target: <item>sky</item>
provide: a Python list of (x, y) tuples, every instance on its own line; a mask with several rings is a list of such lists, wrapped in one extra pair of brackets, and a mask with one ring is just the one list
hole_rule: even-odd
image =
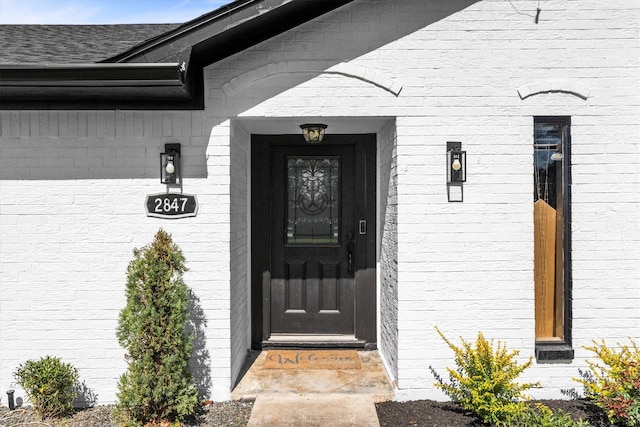
[(233, 0), (0, 0), (0, 24), (119, 24), (142, 23), (182, 23), (198, 17), (231, 2)]

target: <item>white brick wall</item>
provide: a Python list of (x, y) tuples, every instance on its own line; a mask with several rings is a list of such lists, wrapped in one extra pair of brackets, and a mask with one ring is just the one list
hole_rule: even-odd
[[(127, 266), (132, 257), (132, 249), (149, 243), (159, 227), (166, 229), (185, 253), (190, 271), (184, 276), (207, 320), (196, 345), (212, 370), (202, 374), (211, 386), (206, 395), (227, 398), (230, 386), (229, 339), (229, 152), (228, 133), (223, 146), (210, 149), (216, 153), (206, 164), (205, 151), (218, 142), (215, 135), (209, 138), (211, 126), (202, 113), (134, 112), (4, 112), (0, 113), (2, 136), (0, 148), (0, 255), (1, 260), (0, 301), (0, 389), (12, 387), (12, 374), (19, 363), (49, 354), (59, 356), (77, 366), (86, 385), (96, 392), (100, 403), (114, 402), (117, 379), (125, 370), (124, 354), (115, 337), (118, 313), (123, 308)], [(198, 217), (174, 221), (147, 218), (144, 212), (145, 195), (165, 191), (165, 186), (159, 183), (159, 155), (166, 142), (181, 142), (185, 175), (184, 192), (197, 194), (201, 207)]]
[(381, 131), (378, 136), (379, 143), (378, 162), (379, 183), (378, 242), (378, 254), (379, 282), (378, 286), (379, 304), (379, 317), (378, 321), (379, 343), (380, 352), (392, 380), (396, 380), (398, 376), (398, 276), (397, 264), (398, 238), (397, 219), (397, 186), (396, 125), (393, 121)]
[(250, 201), (249, 192), (249, 158), (250, 135), (241, 126), (232, 126), (231, 143), (231, 184), (230, 188), (231, 196), (231, 267), (231, 349), (231, 380), (238, 378), (251, 342), (251, 305), (249, 276), (249, 242), (248, 209)]
[[(247, 164), (250, 133), (294, 133), (296, 124), (316, 117), (337, 130), (337, 118), (348, 118), (351, 132), (360, 132), (372, 117), (396, 127), (378, 128), (380, 219), (379, 272), (380, 349), (398, 388), (397, 399), (446, 398), (433, 385), (429, 365), (441, 372), (453, 363), (451, 353), (434, 331), (436, 324), (450, 338), (474, 339), (478, 331), (505, 342), (526, 360), (534, 352), (532, 116), (537, 115), (568, 115), (572, 117), (573, 213), (573, 335), (576, 358), (571, 364), (535, 365), (524, 377), (542, 382), (534, 397), (560, 397), (590, 355), (581, 348), (595, 338), (613, 343), (629, 335), (640, 341), (639, 229), (640, 191), (640, 84), (639, 7), (636, 1), (556, 0), (542, 3), (539, 24), (534, 24), (535, 3), (520, 1), (485, 1), (358, 0), (336, 11), (205, 69), (208, 108), (203, 112), (0, 112), (0, 325), (0, 388), (7, 389), (17, 363), (51, 352), (74, 363), (102, 403), (114, 400), (116, 379), (125, 367), (114, 333), (119, 310), (123, 307), (125, 272), (133, 248), (146, 244), (160, 225), (169, 231), (184, 251), (191, 269), (185, 277), (206, 317), (202, 349), (210, 371), (210, 393), (213, 398), (227, 398), (248, 343), (246, 266), (248, 253)], [(197, 194), (201, 207), (197, 218), (169, 222), (143, 216), (144, 195), (164, 190), (157, 180), (158, 155), (165, 142), (182, 142), (186, 174), (184, 192)], [(461, 140), (469, 160), (464, 203), (446, 203), (445, 141)], [(353, 70), (370, 69), (372, 78), (320, 72), (340, 64), (351, 64)], [(223, 86), (253, 70), (263, 70), (241, 86), (225, 92)], [(517, 89), (533, 87), (553, 89), (522, 99)], [(389, 82), (402, 89), (398, 95), (372, 82)], [(557, 81), (566, 82), (568, 92), (580, 90), (587, 98), (563, 92)], [(290, 71), (268, 66), (290, 62)]]
[[(534, 353), (532, 184), (532, 124), (534, 115), (572, 115), (574, 182), (573, 192), (574, 212), (574, 346), (578, 357), (569, 365), (536, 365), (527, 375), (545, 379), (543, 389), (535, 391), (538, 397), (560, 397), (559, 389), (575, 386), (571, 379), (584, 364), (582, 345), (599, 336), (615, 340), (627, 334), (638, 336), (640, 321), (631, 308), (638, 304), (638, 225), (630, 211), (638, 212), (638, 81), (632, 77), (638, 74), (638, 6), (629, 1), (616, 4), (603, 15), (601, 3), (592, 1), (543, 3), (539, 24), (534, 24), (535, 8), (526, 2), (483, 1), (479, 2), (359, 1), (291, 33), (273, 40), (211, 68), (211, 76), (226, 85), (239, 75), (247, 80), (223, 94), (212, 84), (211, 95), (241, 117), (324, 117), (331, 127), (331, 117), (397, 117), (397, 258), (384, 240), (380, 251), (380, 347), (393, 377), (397, 366), (398, 398), (427, 397), (441, 399), (445, 396), (433, 390), (429, 364), (442, 372), (453, 358), (434, 330), (436, 324), (452, 338), (460, 335), (473, 340), (479, 330), (522, 351), (523, 361)], [(447, 140), (460, 140), (468, 152), (469, 176), (463, 204), (447, 204), (444, 171), (444, 154)], [(385, 76), (403, 85), (399, 97), (360, 79), (317, 71), (320, 62), (329, 68), (345, 62)], [(389, 146), (382, 144), (379, 163), (381, 205), (388, 207)], [(617, 305), (622, 294), (628, 298), (618, 322), (607, 310), (593, 310), (593, 305)], [(517, 90), (529, 84), (544, 92), (521, 99)], [(629, 168), (622, 172), (614, 166), (618, 154), (629, 156)], [(397, 291), (384, 285), (397, 261)], [(306, 70), (299, 63), (311, 49), (315, 53)], [(585, 210), (596, 216), (588, 221), (580, 215)], [(625, 288), (615, 296), (609, 288), (619, 286)], [(627, 242), (623, 249), (614, 250), (615, 242)], [(584, 149), (592, 159), (585, 168)], [(289, 61), (290, 73), (279, 70)], [(600, 246), (595, 236), (611, 243)], [(393, 307), (393, 296), (397, 294), (397, 314)], [(611, 269), (620, 273), (611, 281)], [(588, 238), (583, 228), (592, 226)], [(392, 225), (379, 224), (379, 231)], [(620, 179), (627, 183), (613, 186)]]

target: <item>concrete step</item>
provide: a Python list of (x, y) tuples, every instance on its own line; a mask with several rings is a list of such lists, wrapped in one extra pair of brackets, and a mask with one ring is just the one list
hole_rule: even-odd
[(290, 394), (294, 395), (327, 394), (346, 394), (348, 398), (360, 395), (370, 397), (375, 403), (394, 399), (394, 390), (383, 367), (378, 351), (358, 351), (361, 369), (265, 369), (264, 364), (266, 357), (266, 351), (262, 351), (258, 356), (240, 382), (232, 392), (232, 398), (236, 400), (254, 400), (263, 395), (275, 395)]
[(374, 403), (373, 397), (369, 395), (325, 394), (310, 394), (306, 395), (284, 394), (261, 394), (255, 401), (249, 422), (247, 427), (329, 427), (377, 427), (379, 423)]

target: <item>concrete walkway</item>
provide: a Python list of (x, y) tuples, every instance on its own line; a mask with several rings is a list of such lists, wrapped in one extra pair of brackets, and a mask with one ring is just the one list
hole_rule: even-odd
[(247, 427), (292, 427), (303, 426), (326, 427), (372, 427), (379, 426), (378, 418), (373, 400), (370, 396), (362, 395), (353, 396), (339, 395), (290, 395), (285, 394), (281, 395), (267, 395), (258, 397), (255, 401), (249, 422)]
[(232, 399), (255, 400), (248, 427), (313, 426), (321, 427), (330, 426), (357, 426), (367, 427), (379, 425), (374, 403), (393, 399), (394, 392), (382, 365), (379, 355), (376, 351), (357, 351), (362, 365), (360, 369), (267, 369), (263, 367), (268, 352), (264, 351), (259, 355), (246, 374), (232, 393)]

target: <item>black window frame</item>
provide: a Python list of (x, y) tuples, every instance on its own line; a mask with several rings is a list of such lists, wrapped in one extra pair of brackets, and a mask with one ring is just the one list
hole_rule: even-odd
[(535, 126), (540, 123), (557, 123), (568, 128), (566, 139), (562, 141), (562, 149), (564, 165), (562, 169), (563, 211), (564, 218), (563, 225), (563, 277), (564, 297), (563, 303), (564, 307), (563, 314), (563, 341), (542, 341), (535, 340), (535, 356), (538, 363), (565, 361), (571, 361), (574, 357), (574, 350), (572, 346), (572, 267), (571, 249), (572, 245), (571, 233), (572, 215), (571, 211), (572, 203), (572, 183), (571, 179), (572, 175), (571, 134), (571, 116), (533, 116), (533, 141), (535, 145)]

